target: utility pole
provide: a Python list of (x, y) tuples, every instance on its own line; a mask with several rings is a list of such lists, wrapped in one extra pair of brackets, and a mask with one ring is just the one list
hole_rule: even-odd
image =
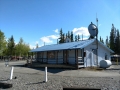
[[(98, 68), (98, 33), (96, 36), (96, 47), (97, 45), (96, 52), (96, 56), (97, 66)], [(96, 18), (97, 28), (97, 33), (98, 31), (98, 23), (97, 12), (96, 14)]]
[(1, 58), (1, 52), (2, 54), (1, 45), (1, 34), (0, 37), (0, 60)]

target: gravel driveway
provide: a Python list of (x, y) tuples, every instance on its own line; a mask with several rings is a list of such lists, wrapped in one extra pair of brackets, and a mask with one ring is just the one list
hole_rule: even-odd
[[(8, 67), (5, 67), (5, 65), (2, 61), (0, 64), (0, 82), (10, 83), (14, 85), (13, 86), (12, 88), (9, 88), (9, 90), (63, 90), (63, 87), (76, 87), (93, 88), (99, 88), (102, 90), (120, 90), (120, 65), (116, 66), (112, 66), (106, 70), (98, 71), (88, 70), (82, 69), (76, 70), (58, 69), (49, 69), (48, 67), (48, 82), (46, 83), (42, 82), (45, 80), (45, 75), (44, 68), (31, 68), (23, 67), (21, 66), (27, 62), (23, 61), (20, 61), (18, 62), (10, 62)], [(14, 72), (13, 79), (16, 75), (17, 79), (15, 79), (9, 80), (10, 74), (11, 66), (14, 66)]]

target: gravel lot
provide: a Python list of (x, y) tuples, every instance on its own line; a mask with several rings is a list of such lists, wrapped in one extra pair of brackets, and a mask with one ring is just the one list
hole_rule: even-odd
[[(13, 87), (8, 89), (9, 90), (63, 90), (63, 87), (74, 87), (95, 88), (99, 88), (102, 90), (120, 90), (120, 65), (117, 66), (115, 65), (112, 66), (106, 70), (98, 71), (82, 69), (76, 70), (53, 69), (49, 69), (48, 67), (48, 82), (46, 83), (44, 82), (45, 78), (45, 75), (44, 68), (38, 68), (34, 69), (32, 68), (22, 67), (23, 64), (25, 64), (25, 61), (20, 61), (18, 62), (9, 62), (10, 66), (6, 67), (5, 68), (5, 64), (2, 62), (0, 62), (0, 82), (3, 82), (13, 84)], [(16, 77), (18, 78), (10, 80), (9, 81), (11, 66), (14, 66), (14, 73), (13, 78)], [(0, 90), (3, 90), (1, 87)]]

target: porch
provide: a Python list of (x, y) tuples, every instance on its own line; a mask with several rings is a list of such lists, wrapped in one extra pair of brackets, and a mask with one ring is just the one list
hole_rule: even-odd
[(55, 68), (53, 67), (58, 68), (79, 68), (84, 67), (84, 49), (73, 49), (71, 50), (62, 50), (46, 51), (36, 52), (34, 53), (35, 55), (36, 62), (32, 63), (32, 67), (46, 67), (44, 66)]
[(63, 64), (46, 64), (33, 62), (30, 66), (30, 67), (35, 68), (45, 68), (43, 67), (53, 68), (66, 69), (77, 69), (77, 65), (71, 65), (67, 64), (69, 65)]

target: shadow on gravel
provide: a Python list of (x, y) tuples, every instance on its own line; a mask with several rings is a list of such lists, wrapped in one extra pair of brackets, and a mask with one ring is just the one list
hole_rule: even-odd
[(104, 69), (107, 70), (120, 70), (119, 68), (111, 68), (109, 69)]
[(20, 67), (25, 67), (25, 65), (11, 65), (9, 66)]
[[(71, 70), (69, 69), (61, 69), (53, 68), (55, 69), (51, 68), (47, 68), (47, 72), (55, 74), (61, 72), (68, 70)], [(45, 71), (45, 68), (31, 68), (34, 69), (42, 71)]]
[(11, 88), (12, 86), (12, 84), (4, 83), (0, 82), (0, 88), (5, 89)]
[(27, 85), (38, 84), (45, 83), (45, 81), (41, 82), (33, 83), (25, 84)]
[[(63, 71), (70, 70), (75, 70), (73, 69), (66, 69), (54, 68), (47, 68), (47, 72), (54, 73), (55, 74)], [(42, 71), (45, 71), (45, 68), (41, 67), (35, 67), (37, 68), (33, 67), (28, 67), (24, 64), (20, 65), (12, 65), (10, 66), (18, 67), (22, 67), (34, 69)]]
[(63, 90), (100, 90), (102, 89), (94, 88), (86, 88), (82, 87), (84, 88), (76, 87), (63, 87)]

